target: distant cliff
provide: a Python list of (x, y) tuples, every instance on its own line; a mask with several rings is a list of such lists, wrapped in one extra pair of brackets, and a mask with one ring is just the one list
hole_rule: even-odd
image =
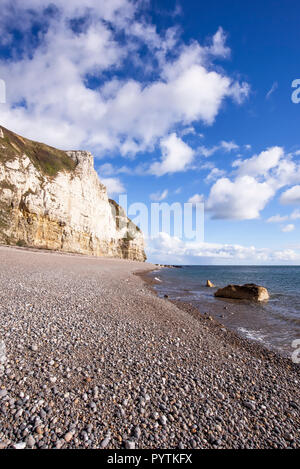
[(79, 151), (66, 152), (23, 138), (0, 126), (0, 243), (23, 246), (29, 246), (61, 251), (145, 261), (144, 240), (141, 231), (129, 220), (121, 207), (107, 196), (106, 188), (99, 180), (94, 167), (93, 157), (89, 152)]

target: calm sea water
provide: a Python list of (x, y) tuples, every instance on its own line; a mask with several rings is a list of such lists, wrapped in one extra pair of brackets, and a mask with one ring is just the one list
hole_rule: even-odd
[[(161, 280), (155, 287), (161, 297), (167, 293), (170, 298), (190, 302), (199, 309), (201, 313), (207, 312), (229, 328), (243, 336), (261, 343), (265, 346), (278, 351), (285, 355), (289, 355), (293, 352), (292, 341), (300, 338), (300, 267), (296, 266), (183, 266), (182, 268), (164, 269), (151, 274)], [(205, 287), (207, 279), (211, 280), (218, 288), (231, 284), (255, 283), (266, 287), (270, 294), (270, 300), (262, 305), (245, 301), (225, 300), (215, 298), (213, 293), (217, 290)]]

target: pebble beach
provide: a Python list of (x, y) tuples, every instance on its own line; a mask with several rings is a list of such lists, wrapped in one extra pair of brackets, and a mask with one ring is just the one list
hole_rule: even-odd
[(152, 264), (1, 246), (0, 254), (0, 448), (58, 449), (63, 448), (149, 449), (246, 448), (300, 448), (300, 442), (299, 365), (237, 335), (212, 318), (206, 316), (188, 304), (172, 302), (156, 296), (147, 273), (155, 268)]

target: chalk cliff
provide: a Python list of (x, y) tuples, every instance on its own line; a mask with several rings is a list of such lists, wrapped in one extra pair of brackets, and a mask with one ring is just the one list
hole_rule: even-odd
[(0, 126), (0, 243), (41, 248), (100, 256), (106, 256), (145, 261), (144, 240), (141, 231), (129, 220), (121, 207), (107, 196), (106, 188), (100, 181), (94, 167), (93, 156), (87, 151), (71, 151), (65, 152), (21, 137)]

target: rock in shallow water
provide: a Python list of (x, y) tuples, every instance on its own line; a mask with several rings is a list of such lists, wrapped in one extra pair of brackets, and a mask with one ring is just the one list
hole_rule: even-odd
[(206, 286), (210, 288), (214, 288), (216, 286), (209, 280), (207, 280)]
[(244, 285), (229, 285), (223, 288), (219, 289), (215, 293), (215, 297), (220, 297), (234, 299), (243, 299), (255, 301), (265, 301), (269, 299), (269, 295), (268, 291), (265, 287), (259, 286), (255, 284), (246, 284)]

